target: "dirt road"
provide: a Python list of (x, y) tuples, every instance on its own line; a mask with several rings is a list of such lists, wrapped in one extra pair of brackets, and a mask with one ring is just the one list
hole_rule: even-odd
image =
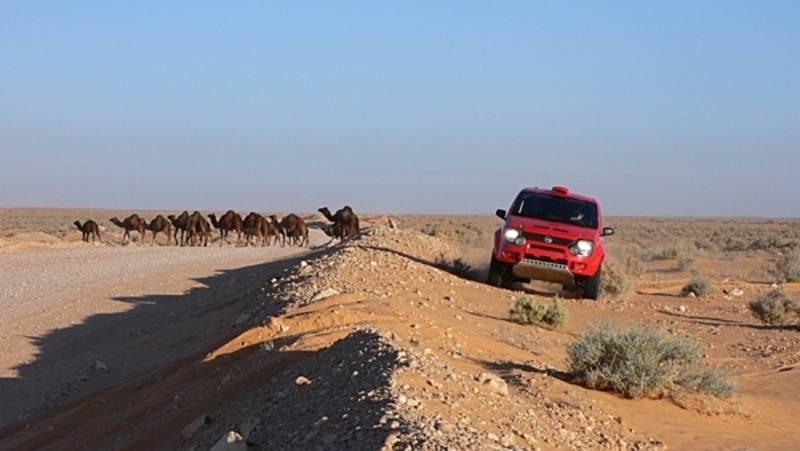
[[(68, 402), (93, 391), (124, 381), (162, 365), (203, 351), (231, 334), (237, 320), (243, 321), (248, 308), (246, 295), (263, 286), (264, 280), (282, 271), (280, 260), (310, 252), (290, 247), (237, 248), (233, 246), (197, 248), (154, 246), (92, 246), (79, 243), (65, 249), (0, 252), (0, 407), (0, 426), (24, 420), (53, 406)], [(311, 231), (312, 248), (328, 241), (322, 232)], [(230, 318), (222, 324), (218, 318)]]

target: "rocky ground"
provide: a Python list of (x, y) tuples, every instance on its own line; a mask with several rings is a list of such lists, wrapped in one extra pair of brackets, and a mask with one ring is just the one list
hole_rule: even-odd
[[(637, 283), (639, 290), (621, 297), (592, 302), (562, 293), (571, 316), (564, 330), (550, 331), (508, 322), (508, 311), (520, 296), (549, 297), (551, 286), (531, 286), (525, 292), (497, 289), (481, 283), (480, 268), (489, 252), (484, 243), (466, 247), (441, 225), (455, 222), (446, 217), (437, 230), (406, 226), (409, 222), (373, 217), (359, 236), (341, 243), (331, 243), (289, 259), (264, 263), (248, 273), (251, 284), (205, 317), (199, 330), (214, 330), (214, 340), (198, 351), (131, 375), (124, 381), (55, 403), (49, 410), (0, 429), (0, 449), (86, 449), (443, 450), (447, 449), (620, 450), (704, 449), (747, 450), (793, 449), (800, 438), (793, 418), (800, 409), (796, 364), (800, 359), (800, 336), (796, 328), (769, 328), (758, 325), (744, 306), (748, 299), (769, 289), (768, 284), (748, 282), (746, 273), (763, 262), (697, 261), (697, 266), (715, 277), (717, 293), (701, 299), (677, 296), (686, 276), (652, 267)], [(615, 394), (589, 390), (575, 383), (567, 372), (566, 347), (599, 318), (654, 327), (699, 341), (706, 364), (725, 370), (738, 380), (739, 392), (730, 400), (678, 393), (658, 399), (625, 399)], [(214, 299), (213, 290), (200, 287), (193, 291), (198, 298)], [(184, 324), (192, 325), (195, 313), (187, 311)], [(734, 288), (742, 291), (742, 297), (725, 294)], [(216, 318), (218, 328), (209, 327), (208, 318)], [(121, 317), (136, 318), (136, 308)], [(93, 362), (95, 372), (109, 371)]]

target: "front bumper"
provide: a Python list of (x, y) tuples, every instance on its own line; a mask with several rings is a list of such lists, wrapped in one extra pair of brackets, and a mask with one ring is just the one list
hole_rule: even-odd
[(527, 279), (545, 281), (567, 285), (573, 285), (575, 281), (573, 276), (566, 264), (532, 259), (523, 259), (512, 267), (512, 272), (514, 276)]

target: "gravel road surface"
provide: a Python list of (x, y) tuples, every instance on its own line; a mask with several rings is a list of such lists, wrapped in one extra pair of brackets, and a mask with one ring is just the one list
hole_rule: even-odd
[[(101, 245), (29, 252), (0, 253), (0, 410), (0, 426), (24, 420), (48, 408), (72, 401), (90, 392), (125, 381), (165, 364), (201, 353), (231, 334), (234, 321), (247, 309), (247, 294), (260, 289), (266, 279), (281, 272), (287, 258), (300, 256), (310, 250), (290, 247), (238, 247), (106, 246)], [(310, 237), (312, 247), (327, 243), (327, 237), (312, 228)]]

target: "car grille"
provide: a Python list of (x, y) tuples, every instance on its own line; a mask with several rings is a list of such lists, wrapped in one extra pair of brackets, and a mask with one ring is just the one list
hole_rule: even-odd
[(539, 234), (535, 233), (523, 232), (523, 237), (528, 241), (533, 241), (542, 243), (546, 243), (546, 238), (550, 237), (551, 241), (548, 244), (559, 246), (568, 246), (572, 244), (574, 240), (566, 238), (553, 237), (549, 235)]

